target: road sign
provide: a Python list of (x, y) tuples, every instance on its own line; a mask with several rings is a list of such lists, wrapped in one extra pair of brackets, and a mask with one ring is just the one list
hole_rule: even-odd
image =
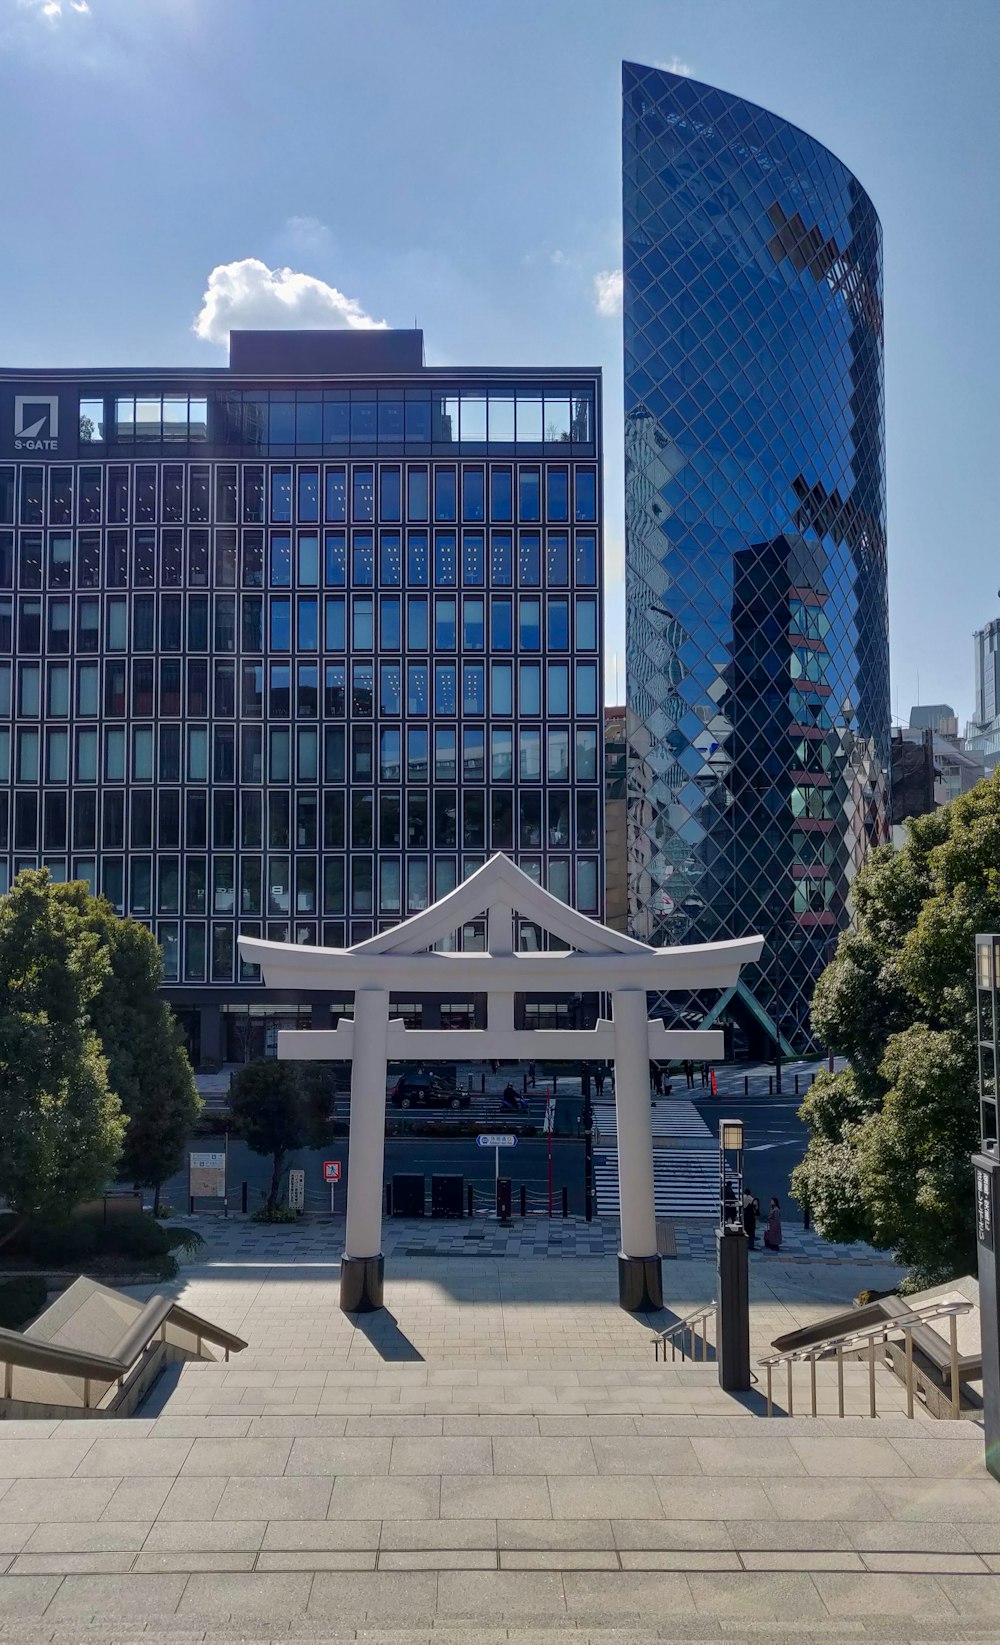
[(323, 1165), (323, 1173), (325, 1181), (332, 1184), (337, 1183), (341, 1180), (341, 1160), (326, 1160)]
[(478, 1146), (498, 1148), (516, 1147), (518, 1138), (512, 1134), (478, 1134), (476, 1140)]
[(305, 1171), (301, 1169), (290, 1169), (288, 1179), (288, 1209), (300, 1211), (304, 1210), (305, 1190)]

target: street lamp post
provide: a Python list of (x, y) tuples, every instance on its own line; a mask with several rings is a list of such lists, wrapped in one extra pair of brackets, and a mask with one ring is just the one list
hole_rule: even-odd
[(995, 1225), (1000, 1177), (1000, 1130), (998, 1126), (998, 1067), (1000, 1063), (1000, 934), (977, 934), (976, 945), (977, 1023), (980, 1115), (980, 1151), (973, 1156), (978, 1266), (982, 1366), (985, 1457), (987, 1469), (1000, 1480), (1000, 1315), (997, 1310), (1000, 1293), (1000, 1233)]
[(720, 1386), (728, 1391), (747, 1391), (751, 1385), (749, 1340), (748, 1243), (742, 1220), (743, 1182), (743, 1124), (741, 1120), (721, 1119), (719, 1129), (720, 1173), (720, 1216), (717, 1234), (717, 1322), (718, 1370)]

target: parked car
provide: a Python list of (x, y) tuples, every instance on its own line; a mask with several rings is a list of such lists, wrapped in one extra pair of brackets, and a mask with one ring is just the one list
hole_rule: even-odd
[(413, 1107), (461, 1109), (470, 1107), (470, 1094), (458, 1086), (448, 1084), (437, 1075), (423, 1070), (403, 1075), (397, 1082), (390, 1093), (390, 1102), (392, 1106), (405, 1109)]

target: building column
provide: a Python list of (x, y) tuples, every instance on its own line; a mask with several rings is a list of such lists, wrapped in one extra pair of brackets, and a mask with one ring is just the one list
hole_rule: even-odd
[(654, 1194), (647, 1003), (645, 990), (621, 990), (613, 993), (614, 1055), (621, 1240), (618, 1262), (620, 1305), (629, 1312), (662, 1308), (661, 1262), (657, 1252)]
[(345, 1248), (341, 1266), (340, 1306), (344, 1312), (368, 1312), (382, 1307), (384, 1262), (381, 1249), (389, 992), (376, 989), (358, 989), (355, 996)]
[(225, 1046), (224, 1048), (222, 1013), (219, 1004), (210, 1003), (199, 1008), (200, 1022), (200, 1044), (197, 1062), (201, 1064), (224, 1061)]

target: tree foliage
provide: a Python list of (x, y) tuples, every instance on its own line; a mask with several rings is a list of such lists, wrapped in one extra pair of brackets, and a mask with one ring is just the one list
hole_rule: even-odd
[(98, 934), (109, 961), (108, 973), (93, 1005), (92, 1019), (108, 1060), (109, 1079), (129, 1117), (119, 1174), (138, 1185), (154, 1187), (154, 1210), (162, 1183), (182, 1167), (185, 1144), (202, 1109), (180, 1027), (159, 991), (162, 980), (162, 955), (153, 934), (136, 922), (119, 918), (105, 901), (90, 898), (85, 917), (90, 928)]
[(277, 1203), (285, 1157), (297, 1148), (322, 1146), (328, 1136), (329, 1080), (312, 1073), (310, 1066), (270, 1059), (262, 1059), (245, 1064), (234, 1076), (230, 1096), (230, 1112), (234, 1129), (254, 1152), (271, 1157), (272, 1176), (267, 1204), (273, 1208)]
[(800, 1110), (811, 1131), (806, 1155), (793, 1177), (793, 1192), (808, 1203), (816, 1226), (831, 1239), (867, 1239), (913, 1269), (912, 1284), (934, 1283), (975, 1267), (975, 1234), (971, 1155), (978, 1146), (977, 1048), (974, 939), (977, 932), (1000, 930), (1000, 774), (928, 816), (909, 821), (905, 846), (876, 850), (854, 883), (855, 928), (841, 937), (835, 957), (816, 984), (812, 1016), (816, 1035), (850, 1063), (849, 1070), (818, 1076)]
[(109, 974), (109, 960), (97, 933), (87, 928), (80, 916), (85, 887), (55, 886), (44, 870), (23, 872), (0, 904), (0, 1192), (18, 1213), (63, 1219), (76, 1203), (103, 1191), (120, 1155), (125, 1127), (120, 1102), (109, 1083), (107, 1062), (91, 1019), (92, 1008)]

